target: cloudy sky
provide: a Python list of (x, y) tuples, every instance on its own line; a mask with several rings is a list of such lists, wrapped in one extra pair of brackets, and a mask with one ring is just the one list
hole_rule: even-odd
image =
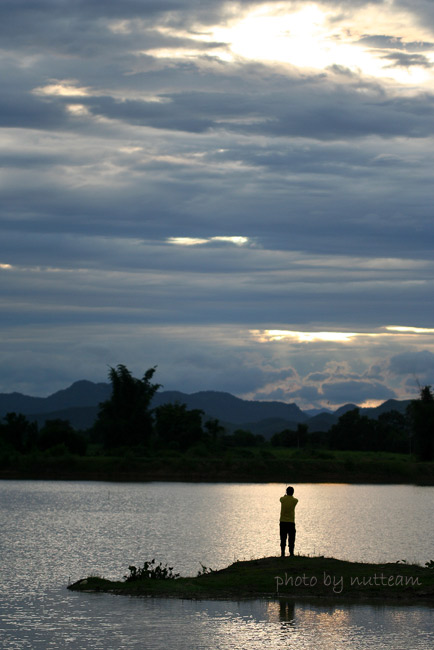
[(191, 0), (2, 0), (0, 7), (0, 173), (1, 391), (45, 396), (81, 378), (106, 382), (108, 368), (122, 362), (137, 376), (157, 364), (156, 380), (167, 390), (224, 390), (248, 399), (275, 399), (297, 403), (301, 408), (336, 407), (347, 402), (366, 404), (417, 396), (418, 385), (434, 383), (434, 3), (430, 0), (337, 0), (284, 2)]

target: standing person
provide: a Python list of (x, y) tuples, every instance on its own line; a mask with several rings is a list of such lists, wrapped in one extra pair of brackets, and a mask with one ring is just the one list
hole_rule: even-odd
[(287, 487), (286, 494), (280, 498), (281, 505), (280, 524), (281, 557), (285, 557), (285, 551), (286, 541), (288, 538), (288, 547), (290, 556), (294, 556), (294, 548), (296, 532), (295, 523), (295, 508), (299, 500), (293, 496), (294, 492), (294, 487)]

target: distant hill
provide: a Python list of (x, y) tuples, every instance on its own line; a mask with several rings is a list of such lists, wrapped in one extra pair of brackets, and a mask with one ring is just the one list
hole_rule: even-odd
[(210, 417), (240, 425), (246, 423), (272, 418), (279, 418), (285, 421), (304, 422), (309, 418), (294, 404), (290, 404), (274, 401), (250, 401), (241, 399), (225, 392), (205, 391), (189, 394), (173, 391), (167, 391), (155, 394), (152, 406), (157, 406), (161, 404), (176, 402), (184, 403), (190, 409), (201, 409)]
[(356, 404), (348, 403), (338, 408), (334, 413), (334, 415), (338, 418), (345, 414), (347, 412), (354, 409), (359, 408)]
[(364, 408), (360, 409), (361, 414), (369, 417), (370, 418), (377, 418), (383, 413), (388, 412), (394, 410), (404, 414), (408, 406), (412, 400), (404, 400), (400, 401), (398, 400), (390, 399), (377, 407), (373, 408)]
[(65, 409), (69, 409), (79, 407), (95, 407), (101, 402), (109, 398), (111, 393), (111, 385), (106, 383), (95, 383), (85, 380), (74, 382), (69, 388), (58, 391), (51, 395), (45, 398), (27, 396), (20, 393), (4, 393), (0, 394), (0, 416), (2, 417), (8, 412), (14, 412), (21, 413), (25, 415), (56, 412)]
[(59, 419), (69, 421), (73, 428), (77, 430), (85, 430), (90, 428), (96, 420), (98, 414), (99, 408), (98, 406), (89, 406), (87, 407), (78, 407), (60, 410), (46, 413), (26, 414), (27, 420), (38, 423), (39, 428), (43, 426), (47, 420), (52, 420)]
[(331, 426), (337, 423), (340, 416), (334, 413), (327, 412), (323, 412), (316, 415), (310, 418), (307, 423), (310, 432), (325, 432), (329, 430)]
[[(225, 392), (213, 391), (205, 391), (189, 394), (178, 391), (162, 391), (155, 394), (152, 404), (152, 408), (167, 403), (179, 403), (186, 404), (187, 408), (203, 410), (206, 418), (218, 418), (229, 434), (238, 429), (248, 430), (268, 438), (273, 434), (286, 428), (295, 429), (300, 422), (306, 424), (310, 431), (327, 431), (345, 412), (358, 407), (353, 404), (347, 404), (332, 412), (324, 410), (320, 411), (303, 412), (297, 405), (274, 401), (264, 401), (244, 400)], [(42, 426), (47, 419), (68, 419), (74, 428), (83, 430), (91, 427), (97, 416), (99, 404), (109, 398), (111, 393), (111, 385), (107, 383), (94, 383), (85, 379), (74, 383), (68, 388), (59, 391), (45, 398), (33, 397), (14, 392), (0, 394), (0, 419), (10, 412), (21, 413)], [(378, 407), (360, 409), (361, 414), (375, 419), (382, 413), (393, 410), (403, 413), (410, 401), (388, 400)]]
[(329, 414), (333, 413), (334, 412), (329, 409), (324, 408), (321, 408), (317, 409), (310, 409), (304, 410), (304, 413), (310, 418), (324, 413)]
[(226, 427), (227, 434), (231, 434), (238, 429), (251, 432), (256, 435), (262, 435), (266, 440), (271, 438), (276, 433), (287, 429), (292, 430), (296, 430), (298, 423), (278, 418), (268, 418), (254, 422), (247, 422), (239, 426), (229, 423)]

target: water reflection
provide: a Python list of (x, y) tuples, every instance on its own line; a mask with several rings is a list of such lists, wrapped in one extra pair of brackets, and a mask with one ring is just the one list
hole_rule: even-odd
[(271, 623), (284, 622), (294, 626), (295, 624), (295, 603), (292, 601), (275, 601), (267, 603), (267, 609), (268, 619)]
[[(268, 603), (255, 601), (239, 603), (228, 612), (222, 616), (218, 609), (220, 605), (214, 606), (214, 610), (206, 609), (206, 618), (202, 618), (202, 624), (207, 633), (211, 629), (214, 635), (212, 640), (213, 644), (205, 647), (230, 648), (250, 648), (254, 650), (266, 646), (278, 650), (282, 648), (330, 650), (342, 649), (361, 650), (386, 649), (400, 650), (408, 647), (414, 650), (429, 650), (434, 639), (432, 623), (432, 612), (425, 610), (421, 627), (411, 629), (412, 616), (407, 617), (405, 608), (399, 608), (402, 617), (398, 625), (393, 621), (388, 621), (383, 608), (359, 605), (354, 607)], [(214, 621), (219, 620), (219, 628), (214, 631)]]
[[(66, 590), (66, 583), (92, 573), (120, 579), (130, 563), (137, 565), (153, 557), (168, 563), (184, 575), (196, 575), (201, 563), (217, 569), (235, 560), (279, 554), (279, 499), (285, 486), (277, 485), (159, 483), (149, 484), (128, 484), (32, 482), (0, 482), (0, 547), (2, 563), (0, 594), (2, 617), (0, 648), (146, 648), (158, 650), (171, 646), (174, 650), (242, 648), (257, 649), (262, 647), (330, 650), (338, 648), (360, 650), (384, 648), (422, 650), (434, 647), (433, 612), (427, 608), (314, 606), (289, 602), (259, 601), (218, 603), (124, 598), (105, 595), (72, 594)], [(356, 560), (393, 561), (400, 559), (427, 561), (432, 555), (434, 489), (402, 486), (305, 485), (296, 486), (298, 550)]]
[[(54, 554), (64, 554), (62, 580), (80, 578), (83, 571), (102, 572), (109, 577), (121, 577), (129, 564), (136, 564), (152, 557), (168, 562), (184, 575), (195, 575), (202, 563), (213, 568), (220, 568), (235, 560), (279, 554), (278, 522), (280, 507), (279, 499), (285, 487), (278, 484), (192, 484), (184, 483), (122, 484), (27, 482), (2, 482), (2, 517), (9, 535), (14, 537), (14, 556), (19, 556), (23, 565), (32, 565), (32, 545), (39, 563), (43, 562), (48, 573), (52, 563), (42, 547), (47, 543)], [(379, 562), (403, 559), (423, 563), (431, 559), (434, 534), (434, 488), (407, 486), (329, 485), (295, 485), (298, 500), (296, 553), (333, 556), (343, 559)]]

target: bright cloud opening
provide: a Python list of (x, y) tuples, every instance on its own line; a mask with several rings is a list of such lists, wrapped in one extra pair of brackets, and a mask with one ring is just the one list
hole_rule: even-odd
[(425, 334), (430, 334), (434, 333), (434, 329), (428, 328), (409, 327), (403, 326), (388, 326), (387, 325), (386, 330), (404, 333)]
[(361, 335), (361, 334), (350, 332), (329, 332), (325, 331), (317, 332), (307, 332), (287, 330), (251, 330), (250, 332), (259, 342), (267, 342), (293, 340), (297, 342), (308, 343), (321, 341), (326, 342), (338, 342), (345, 343), (350, 342), (356, 337)]
[(84, 87), (78, 87), (76, 84), (77, 82), (73, 80), (65, 80), (61, 81), (54, 81), (53, 83), (33, 89), (34, 94), (43, 95), (61, 96), (66, 97), (89, 96), (89, 90)]
[[(384, 22), (390, 28), (393, 23), (397, 38), (401, 38), (403, 34), (409, 35), (409, 26), (416, 22), (410, 13), (397, 12), (396, 8), (387, 5), (382, 7), (365, 6), (353, 12), (351, 21), (340, 10), (328, 9), (311, 4), (293, 12), (286, 3), (269, 5), (265, 4), (225, 27), (216, 27), (202, 40), (219, 41), (226, 44), (225, 57), (240, 58), (288, 64), (301, 68), (323, 69), (336, 65), (369, 75), (388, 78), (403, 83), (423, 83), (432, 78), (428, 65), (392, 66), (389, 59), (384, 58), (385, 52), (371, 47), (361, 42), (362, 37), (371, 34), (382, 34), (381, 27)], [(426, 53), (428, 62), (434, 54)]]
[(260, 343), (292, 341), (299, 343), (331, 342), (344, 344), (353, 342), (355, 339), (372, 338), (390, 338), (400, 336), (413, 335), (425, 335), (434, 333), (434, 329), (400, 326), (386, 326), (375, 332), (366, 332), (312, 331), (280, 330), (276, 329), (254, 330), (250, 330), (250, 334)]
[(81, 104), (68, 104), (66, 107), (67, 111), (72, 115), (77, 116), (88, 116), (91, 114), (90, 113), (87, 107)]
[(193, 246), (207, 243), (207, 239), (196, 238), (184, 237), (172, 237), (167, 239), (167, 242), (174, 245), (189, 246)]
[[(273, 63), (287, 64), (303, 69), (322, 70), (336, 66), (367, 75), (382, 78), (402, 84), (422, 85), (433, 80), (434, 52), (425, 49), (422, 56), (410, 48), (406, 53), (406, 44), (422, 43), (426, 39), (432, 42), (432, 34), (420, 26), (410, 10), (398, 9), (391, 1), (380, 5), (366, 3), (345, 12), (341, 7), (318, 5), (313, 2), (297, 9), (292, 3), (261, 3), (252, 10), (244, 13), (236, 12), (236, 17), (223, 24), (210, 27), (198, 23), (189, 29), (167, 25), (155, 27), (156, 32), (174, 40), (173, 46), (156, 47), (140, 50), (136, 53), (170, 61), (194, 59), (198, 66), (206, 65), (213, 59), (230, 62), (243, 59)], [(388, 47), (382, 48), (369, 43), (369, 36), (375, 37), (381, 34), (393, 34)], [(110, 29), (117, 33), (128, 33), (132, 29), (130, 21), (123, 21), (112, 25)], [(179, 46), (179, 40), (184, 40), (186, 44)], [(409, 55), (400, 58), (401, 53)], [(207, 51), (204, 43), (210, 46)]]
[(167, 239), (168, 243), (176, 245), (187, 246), (203, 245), (212, 242), (227, 242), (233, 244), (237, 246), (243, 246), (249, 242), (249, 238), (240, 236), (216, 236), (209, 238), (201, 238), (179, 237), (172, 237)]

